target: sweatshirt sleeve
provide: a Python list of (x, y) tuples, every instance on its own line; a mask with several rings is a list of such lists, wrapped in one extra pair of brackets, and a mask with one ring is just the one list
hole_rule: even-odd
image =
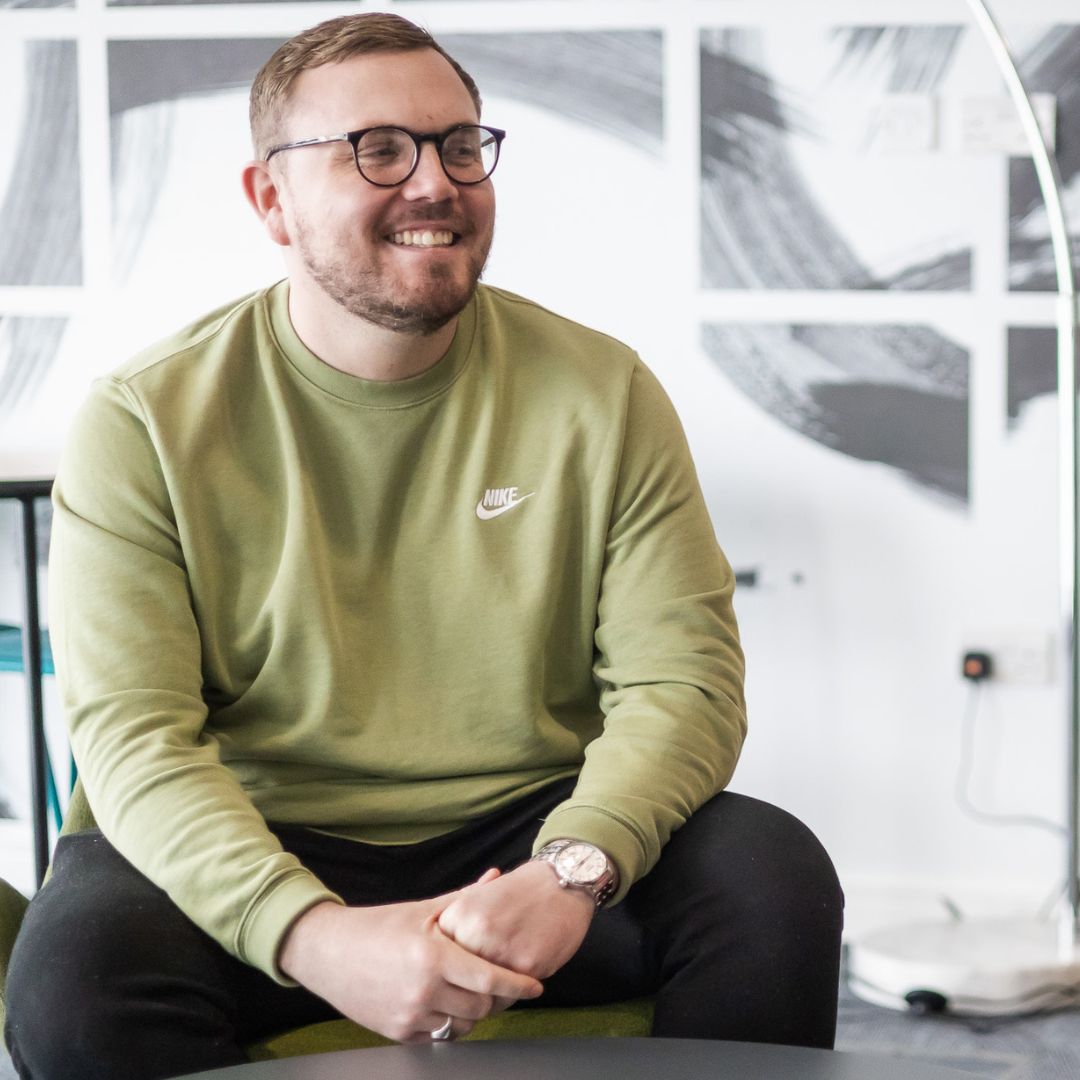
[(114, 846), (226, 950), (284, 984), (290, 983), (276, 966), (276, 954), (287, 929), (306, 909), (323, 900), (340, 900), (280, 845), (221, 756), (215, 739), (204, 727), (208, 711), (202, 697), (201, 646), (179, 532), (152, 436), (136, 399), (124, 383), (111, 379), (96, 383), (71, 432), (54, 488), (55, 509), (50, 567), (50, 622), (62, 700), (80, 773), (99, 827)]
[(630, 382), (621, 458), (607, 538), (595, 637), (595, 673), (600, 685), (604, 732), (590, 743), (574, 794), (549, 815), (535, 842), (534, 850), (558, 836), (587, 840), (606, 850), (621, 871), (616, 902), (653, 867), (671, 834), (730, 781), (745, 735), (744, 666), (732, 604), (734, 576), (717, 543), (681, 426), (668, 398), (653, 375), (639, 361)]

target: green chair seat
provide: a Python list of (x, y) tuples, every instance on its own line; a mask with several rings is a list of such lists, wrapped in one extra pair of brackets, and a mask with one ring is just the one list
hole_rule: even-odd
[[(650, 997), (606, 1005), (570, 1008), (533, 1007), (510, 1010), (480, 1022), (466, 1038), (470, 1040), (529, 1039), (552, 1037), (640, 1037), (651, 1035), (654, 1002)], [(390, 1045), (391, 1041), (347, 1020), (335, 1020), (307, 1026), (282, 1033), (246, 1048), (250, 1059), (259, 1061), (341, 1050), (366, 1048)], [(6, 1013), (5, 982), (10, 955), (28, 900), (0, 878), (0, 1030)], [(68, 834), (94, 827), (95, 821), (80, 784), (76, 783), (61, 833)]]
[(5, 989), (7, 972), (11, 953), (17, 932), (29, 902), (24, 896), (5, 881), (0, 878), (0, 1030), (5, 1017), (7, 1001)]
[[(644, 998), (609, 1005), (569, 1008), (538, 1008), (513, 1009), (482, 1021), (462, 1041), (559, 1037), (646, 1037), (652, 1032), (653, 999)], [(392, 1045), (390, 1040), (347, 1020), (334, 1020), (299, 1028), (249, 1046), (246, 1053), (254, 1062), (326, 1052), (368, 1048)]]

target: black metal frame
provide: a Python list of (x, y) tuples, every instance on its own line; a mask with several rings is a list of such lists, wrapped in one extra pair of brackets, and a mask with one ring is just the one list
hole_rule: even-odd
[(47, 751), (45, 738), (40, 615), (37, 572), (38, 560), (38, 541), (35, 508), (36, 499), (50, 496), (53, 481), (49, 480), (0, 480), (0, 499), (15, 499), (21, 504), (24, 571), (24, 616), (22, 638), (23, 668), (26, 681), (29, 727), (31, 815), (36, 885), (41, 886), (47, 869), (49, 858), (49, 831), (47, 809), (46, 765)]

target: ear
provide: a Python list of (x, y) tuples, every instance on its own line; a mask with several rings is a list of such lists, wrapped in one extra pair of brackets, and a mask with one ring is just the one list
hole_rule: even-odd
[(271, 174), (269, 163), (259, 160), (252, 160), (245, 165), (242, 174), (242, 184), (245, 195), (263, 224), (271, 240), (281, 246), (289, 246), (291, 242), (286, 225), (279, 183)]

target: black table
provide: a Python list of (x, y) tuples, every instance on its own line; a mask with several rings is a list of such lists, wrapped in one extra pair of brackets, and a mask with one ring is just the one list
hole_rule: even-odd
[[(961, 1080), (978, 1074), (920, 1064), (903, 1058), (744, 1043), (695, 1040), (630, 1038), (594, 1039), (561, 1039), (488, 1041), (399, 1046), (340, 1052), (249, 1064), (197, 1074), (199, 1080)], [(194, 1074), (180, 1080), (195, 1080)]]

